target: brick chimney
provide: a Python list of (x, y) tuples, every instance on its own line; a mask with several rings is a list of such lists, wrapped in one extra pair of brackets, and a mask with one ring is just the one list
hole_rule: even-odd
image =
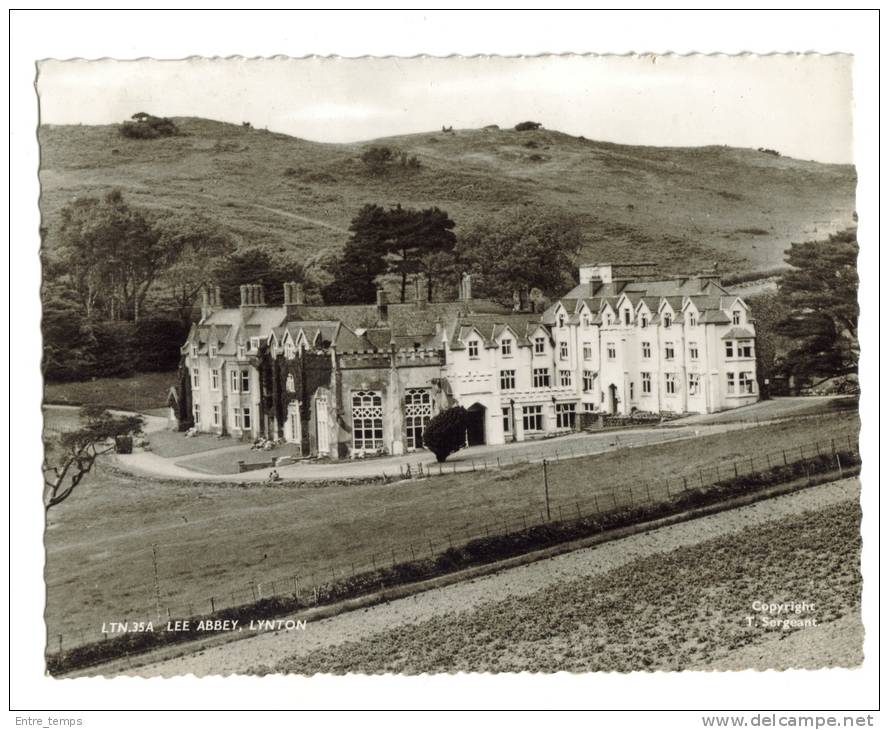
[(459, 298), (462, 301), (468, 301), (472, 299), (471, 280), (471, 274), (463, 272), (460, 283)]
[(376, 300), (378, 324), (388, 324), (388, 306), (386, 294), (382, 288), (378, 288), (376, 291)]
[(423, 274), (419, 274), (415, 279), (415, 306), (419, 309), (425, 308), (427, 301), (427, 292), (428, 294), (426, 278)]
[(284, 288), (284, 305), (287, 311), (288, 316), (297, 316), (298, 307), (304, 305), (304, 295), (303, 284), (296, 282), (285, 282), (283, 286)]

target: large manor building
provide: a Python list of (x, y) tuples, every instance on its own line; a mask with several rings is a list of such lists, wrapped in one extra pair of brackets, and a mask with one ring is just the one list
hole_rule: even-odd
[(513, 308), (472, 296), (470, 275), (463, 275), (456, 300), (437, 302), (424, 300), (425, 284), (419, 279), (411, 302), (388, 303), (380, 290), (376, 304), (347, 306), (306, 305), (300, 284), (284, 284), (284, 306), (266, 306), (262, 286), (242, 285), (240, 307), (222, 307), (218, 288), (205, 293), (201, 321), (193, 326), (184, 347), (179, 413), (191, 414), (197, 431), (253, 439), (261, 436), (300, 444), (302, 454), (346, 458), (374, 453), (399, 454), (422, 447), (422, 431), (432, 415), (452, 405), (462, 405), (470, 412), (469, 444), (498, 444), (575, 431), (586, 414), (709, 413), (757, 401), (754, 322), (744, 301), (721, 286), (715, 274), (663, 278), (652, 263), (582, 265), (578, 285), (541, 313), (516, 294)]

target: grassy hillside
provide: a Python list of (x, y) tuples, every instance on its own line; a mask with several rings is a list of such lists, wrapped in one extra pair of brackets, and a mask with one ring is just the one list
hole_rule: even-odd
[[(154, 140), (123, 139), (115, 126), (43, 126), (39, 131), (42, 155), (42, 210), (50, 248), (61, 207), (74, 196), (95, 195), (119, 186), (132, 201), (148, 207), (199, 209), (224, 223), (247, 244), (306, 253), (343, 244), (350, 219), (364, 202), (446, 208), (460, 229), (514, 204), (540, 203), (559, 208), (584, 224), (586, 260), (647, 259), (666, 261), (675, 272), (710, 265), (717, 260), (725, 272), (768, 269), (782, 263), (782, 252), (791, 242), (814, 238), (850, 224), (854, 207), (855, 174), (852, 167), (808, 162), (729, 147), (679, 148), (634, 147), (585, 140), (557, 132), (486, 129), (411, 135), (358, 144), (322, 144), (271, 132), (201, 119), (177, 119), (183, 136)], [(383, 179), (369, 176), (358, 156), (369, 144), (384, 144), (420, 158), (420, 170), (395, 169)]]

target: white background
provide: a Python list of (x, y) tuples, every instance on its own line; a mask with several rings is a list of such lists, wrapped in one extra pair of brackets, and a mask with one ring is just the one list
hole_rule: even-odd
[[(84, 717), (84, 727), (148, 727), (175, 719), (146, 714), (82, 713), (85, 709), (386, 708), (559, 708), (725, 710), (863, 710), (876, 708), (877, 604), (878, 302), (878, 16), (873, 12), (543, 12), (259, 12), (105, 12), (13, 11), (11, 32), (10, 315), (12, 331), (6, 333), (10, 351), (11, 494), (11, 689), (9, 727), (20, 717)], [(40, 499), (40, 313), (39, 286), (37, 102), (33, 84), (37, 58), (159, 57), (180, 58), (191, 55), (364, 55), (537, 54), (547, 52), (633, 52), (721, 53), (795, 51), (855, 53), (855, 161), (859, 178), (857, 208), (860, 216), (863, 457), (864, 615), (867, 631), (865, 668), (852, 671), (608, 675), (298, 678), (53, 680), (43, 676), (43, 514)], [(700, 727), (699, 712), (634, 718), (661, 727)], [(236, 726), (250, 719), (231, 712), (212, 717), (194, 714), (174, 722)], [(445, 724), (454, 721), (400, 715), (386, 725)], [(607, 727), (629, 726), (631, 718), (625, 714), (588, 718)], [(495, 721), (529, 726), (542, 720), (528, 714)], [(283, 720), (266, 714), (268, 724)], [(328, 718), (305, 718), (313, 724)]]

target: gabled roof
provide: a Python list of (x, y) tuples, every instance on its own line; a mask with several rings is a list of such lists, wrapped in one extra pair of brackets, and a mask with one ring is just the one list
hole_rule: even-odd
[(747, 329), (742, 327), (734, 327), (724, 334), (721, 339), (752, 339), (755, 337), (754, 333)]
[(701, 316), (701, 323), (706, 324), (726, 324), (731, 322), (731, 319), (721, 310), (708, 310)]

